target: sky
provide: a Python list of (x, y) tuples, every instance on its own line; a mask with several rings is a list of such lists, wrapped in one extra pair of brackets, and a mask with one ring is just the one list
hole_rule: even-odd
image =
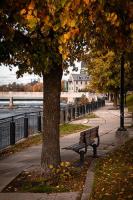
[[(16, 77), (16, 73), (17, 69), (15, 66), (11, 72), (9, 69), (9, 68), (3, 65), (1, 65), (0, 68), (0, 85), (7, 84), (11, 83), (16, 82), (20, 84), (21, 83), (25, 84), (26, 83), (32, 82), (32, 81), (40, 79), (41, 80), (43, 79), (41, 78), (40, 77), (33, 74), (32, 75), (26, 74), (24, 74), (22, 78), (17, 79)], [(76, 68), (77, 66), (79, 70), (76, 72), (72, 72), (71, 68), (69, 68), (69, 71), (71, 72), (66, 76), (63, 75), (63, 80), (67, 80), (69, 76), (70, 73), (78, 73), (79, 73), (80, 67), (81, 67), (81, 63), (79, 62), (75, 62)]]

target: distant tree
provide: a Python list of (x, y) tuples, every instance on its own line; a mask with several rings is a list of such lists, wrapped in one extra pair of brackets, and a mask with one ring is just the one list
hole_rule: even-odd
[(11, 83), (13, 84), (9, 83), (11, 84), (0, 85), (0, 91), (6, 92), (13, 91), (15, 92), (24, 91), (24, 85), (22, 84), (18, 84), (15, 82)]
[(30, 83), (28, 83), (24, 85), (24, 91), (27, 92), (32, 92), (33, 90), (33, 85)]
[(78, 104), (82, 104), (83, 105), (89, 102), (89, 99), (85, 96), (87, 95), (82, 95), (78, 102)]
[(104, 51), (104, 53), (100, 51), (99, 52), (95, 51), (97, 52), (90, 52), (90, 54), (86, 55), (86, 65), (88, 68), (88, 72), (90, 76), (90, 81), (88, 86), (88, 90), (90, 91), (102, 93), (107, 93), (109, 92), (114, 94), (114, 105), (117, 106), (117, 97), (119, 92), (120, 82), (120, 73), (119, 60), (114, 53), (115, 52), (110, 51), (106, 53)]
[[(110, 93), (113, 94), (114, 98), (113, 97), (114, 102), (114, 106), (117, 106), (117, 100), (119, 92), (120, 86), (120, 55), (117, 55), (112, 51), (105, 52), (101, 51), (92, 51), (84, 57), (84, 59), (86, 62), (86, 67), (88, 68), (88, 72), (90, 76), (90, 81), (88, 87), (87, 87), (90, 92)], [(131, 84), (132, 79), (130, 77), (132, 73), (132, 68), (129, 64), (128, 58), (126, 59), (125, 72), (125, 89), (128, 90), (132, 83)]]
[(32, 91), (35, 92), (42, 92), (43, 90), (43, 83), (38, 82), (32, 86)]

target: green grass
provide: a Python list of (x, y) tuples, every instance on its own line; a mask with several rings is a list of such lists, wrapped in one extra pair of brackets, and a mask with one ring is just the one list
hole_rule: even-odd
[(86, 114), (83, 116), (79, 117), (76, 119), (75, 120), (85, 119), (98, 118), (98, 116), (94, 113), (89, 113), (91, 114)]
[(133, 94), (129, 94), (131, 95), (128, 95), (126, 101), (128, 109), (129, 112), (133, 112)]
[(98, 117), (95, 113), (91, 113), (87, 115), (86, 114), (86, 118), (90, 119), (93, 118), (98, 118)]
[(112, 153), (111, 153), (106, 157), (98, 161), (95, 168), (95, 174), (93, 191), (89, 200), (124, 200), (133, 199), (133, 150), (132, 152), (133, 146), (133, 139), (127, 142), (117, 150), (116, 150)]
[(88, 128), (89, 128), (89, 126), (80, 124), (63, 124), (65, 125), (60, 125), (60, 133), (61, 137), (63, 135), (69, 134), (80, 131), (84, 130)]
[(33, 192), (44, 193), (48, 193), (57, 192), (56, 188), (48, 185), (49, 186), (45, 185), (41, 185), (33, 186), (26, 184), (28, 185), (25, 184), (22, 188), (22, 192)]
[[(0, 159), (15, 153), (18, 152), (19, 152), (28, 147), (35, 145), (41, 144), (42, 140), (42, 134), (38, 134), (36, 135), (35, 135), (26, 139), (25, 139), (22, 141), (0, 152)], [(62, 124), (64, 125), (60, 125), (60, 134), (61, 136), (77, 132), (88, 128), (90, 127), (85, 125), (79, 124)]]

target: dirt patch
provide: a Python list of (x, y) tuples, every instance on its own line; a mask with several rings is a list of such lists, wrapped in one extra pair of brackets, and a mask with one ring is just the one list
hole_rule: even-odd
[(50, 175), (46, 177), (41, 175), (41, 170), (39, 166), (34, 166), (25, 170), (12, 181), (2, 192), (40, 192), (44, 193), (63, 192), (69, 192), (82, 191), (85, 182), (87, 171), (89, 167), (92, 160), (92, 157), (87, 157), (85, 161), (83, 166), (79, 167), (76, 167), (77, 163), (62, 162), (57, 168), (52, 167), (54, 166), (49, 166), (50, 171)]

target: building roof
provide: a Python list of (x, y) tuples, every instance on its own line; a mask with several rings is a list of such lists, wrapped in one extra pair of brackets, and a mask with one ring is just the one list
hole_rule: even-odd
[(68, 81), (72, 81), (72, 77), (74, 81), (88, 81), (89, 80), (89, 76), (85, 74), (71, 74), (71, 76), (68, 80)]

